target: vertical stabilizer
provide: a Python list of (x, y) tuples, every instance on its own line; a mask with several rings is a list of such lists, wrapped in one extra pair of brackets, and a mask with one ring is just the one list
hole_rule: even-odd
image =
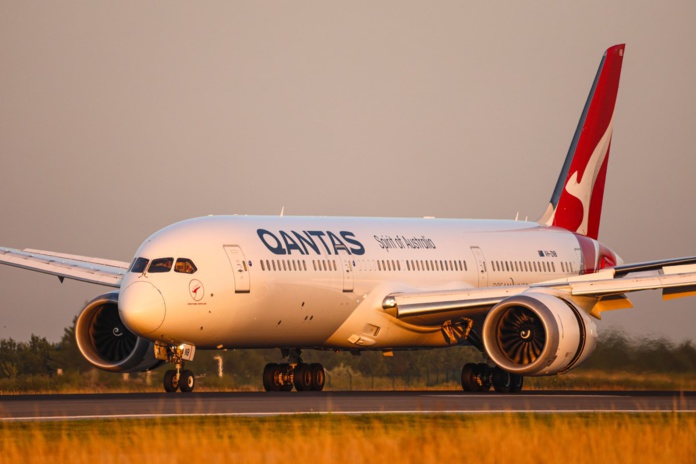
[(621, 44), (609, 48), (604, 54), (590, 92), (548, 207), (540, 222), (550, 226), (557, 226), (597, 240), (600, 221), (604, 188), (613, 127), (613, 115), (617, 95), (625, 45)]

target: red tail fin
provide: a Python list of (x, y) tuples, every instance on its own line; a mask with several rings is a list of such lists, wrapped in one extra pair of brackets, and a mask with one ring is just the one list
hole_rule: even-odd
[(579, 122), (562, 170), (553, 193), (549, 206), (539, 222), (560, 227), (597, 240), (598, 235), (605, 181), (613, 127), (613, 115), (617, 95), (625, 45), (621, 44), (608, 48), (603, 57)]

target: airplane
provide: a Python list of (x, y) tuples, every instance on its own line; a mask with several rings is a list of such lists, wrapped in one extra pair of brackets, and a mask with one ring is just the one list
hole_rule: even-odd
[(265, 391), (322, 391), (326, 373), (321, 363), (304, 363), (302, 350), (380, 351), (387, 357), (400, 350), (441, 348), (469, 344), (481, 351), (488, 362), (462, 366), (461, 381), (463, 391), (521, 392), (525, 376), (560, 375), (578, 366), (593, 353), (598, 338), (595, 322), (603, 311), (633, 307), (626, 293), (660, 288), (665, 299), (696, 295), (696, 256), (624, 265), (618, 254), (597, 240), (613, 127), (613, 117), (625, 47), (623, 43), (609, 48), (604, 54), (547, 209), (539, 221), (414, 218), (365, 218), (266, 216), (206, 216), (178, 222), (154, 233), (139, 246), (131, 263), (29, 249), (0, 248), (0, 263), (66, 278), (104, 285), (114, 289), (93, 299), (82, 309), (76, 324), (76, 340), (82, 354), (94, 367), (113, 372), (143, 372), (167, 363), (175, 366), (164, 373), (163, 385), (166, 392), (192, 392), (197, 381), (192, 371), (184, 368), (198, 350), (279, 348), (283, 362), (266, 364), (261, 377)]

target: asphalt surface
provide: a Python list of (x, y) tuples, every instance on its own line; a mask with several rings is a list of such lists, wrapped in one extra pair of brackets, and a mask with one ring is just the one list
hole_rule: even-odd
[(440, 413), (467, 413), (472, 414), (514, 412), (557, 413), (598, 412), (615, 412), (638, 413), (674, 411), (696, 413), (696, 392), (633, 391), (629, 392), (597, 391), (586, 392), (566, 391), (525, 392), (513, 394), (418, 391), (391, 392), (312, 392), (270, 393), (256, 392), (169, 394), (163, 393), (125, 394), (35, 395), (16, 395), (0, 396), (0, 422), (20, 421), (83, 419), (144, 418), (182, 416), (262, 416), (323, 413), (344, 414), (405, 413), (435, 414)]

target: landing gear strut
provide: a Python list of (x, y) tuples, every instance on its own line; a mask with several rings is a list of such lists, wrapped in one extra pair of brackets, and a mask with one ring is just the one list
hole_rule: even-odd
[(272, 363), (267, 364), (264, 368), (263, 375), (263, 384), (265, 391), (269, 392), (274, 391), (291, 391), (294, 386), (297, 391), (319, 391), (323, 390), (325, 383), (325, 372), (323, 366), (317, 363), (307, 364), (303, 363), (300, 350), (282, 350), (284, 357), (289, 357), (289, 362), (280, 364)]

